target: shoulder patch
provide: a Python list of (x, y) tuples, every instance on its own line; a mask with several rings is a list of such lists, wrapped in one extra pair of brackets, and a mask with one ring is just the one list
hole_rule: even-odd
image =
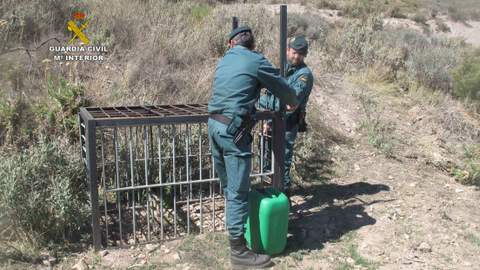
[(299, 81), (300, 80), (304, 82), (307, 82), (308, 79), (306, 75), (303, 75), (299, 77)]

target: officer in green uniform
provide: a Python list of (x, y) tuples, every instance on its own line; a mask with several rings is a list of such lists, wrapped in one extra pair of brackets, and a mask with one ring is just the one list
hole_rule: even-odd
[(229, 49), (217, 65), (213, 85), (213, 93), (208, 105), (209, 118), (208, 123), (208, 130), (215, 170), (220, 178), (221, 184), (226, 196), (227, 203), (226, 216), (227, 228), (230, 236), (231, 256), (231, 262), (233, 266), (248, 267), (265, 267), (271, 264), (270, 256), (257, 254), (247, 248), (244, 236), (244, 227), (248, 213), (248, 194), (250, 186), (251, 158), (251, 146), (252, 138), (250, 133), (253, 121), (252, 117), (255, 112), (255, 105), (260, 95), (261, 88), (266, 88), (274, 95), (294, 109), (298, 103), (294, 90), (288, 86), (287, 82), (263, 55), (254, 51), (254, 37), (250, 28), (246, 27), (239, 27), (232, 31), (229, 37)]
[[(295, 91), (299, 104), (295, 111), (287, 111), (286, 116), (285, 154), (284, 173), (284, 186), (285, 192), (289, 198), (291, 181), (290, 170), (292, 162), (294, 143), (298, 132), (302, 132), (306, 131), (306, 124), (305, 119), (306, 111), (306, 107), (313, 85), (313, 75), (311, 71), (304, 62), (304, 58), (308, 55), (308, 41), (302, 36), (292, 38), (289, 42), (287, 52), (287, 57), (288, 63), (286, 69), (286, 76), (289, 84)], [(260, 108), (268, 110), (279, 110), (279, 101), (269, 92), (261, 97), (259, 103)], [(271, 164), (268, 158), (265, 163), (265, 170), (270, 169)], [(270, 146), (271, 142), (268, 142), (266, 154), (270, 153)], [(264, 128), (266, 132), (270, 129), (268, 122)]]

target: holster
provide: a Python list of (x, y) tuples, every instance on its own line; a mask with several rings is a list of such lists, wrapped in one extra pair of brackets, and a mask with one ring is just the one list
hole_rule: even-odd
[(289, 131), (296, 127), (298, 124), (298, 132), (306, 132), (308, 126), (306, 122), (306, 111), (295, 110), (290, 116), (289, 116), (286, 122), (286, 130)]
[(254, 117), (250, 114), (243, 115), (239, 115), (235, 114), (227, 127), (227, 133), (234, 137), (234, 144), (239, 145), (245, 137), (247, 144), (253, 141), (253, 136), (252, 138), (251, 132), (256, 123)]
[(298, 132), (302, 133), (307, 131), (308, 129), (308, 125), (306, 121), (306, 111), (300, 111), (299, 114), (299, 119), (298, 124), (299, 122), (299, 127)]

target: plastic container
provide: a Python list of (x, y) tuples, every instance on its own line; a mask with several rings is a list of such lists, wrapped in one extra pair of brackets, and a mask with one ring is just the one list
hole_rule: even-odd
[(249, 196), (249, 216), (246, 223), (245, 237), (249, 247), (256, 252), (271, 255), (282, 253), (285, 248), (287, 240), (288, 226), (289, 203), (286, 195), (272, 188), (260, 189), (250, 191)]

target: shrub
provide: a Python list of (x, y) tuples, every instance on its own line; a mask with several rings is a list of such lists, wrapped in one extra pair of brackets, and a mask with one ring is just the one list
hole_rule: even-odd
[(0, 166), (0, 211), (4, 217), (11, 225), (9, 230), (2, 233), (11, 233), (14, 239), (33, 243), (44, 244), (49, 240), (60, 244), (63, 240), (74, 239), (87, 220), (87, 199), (83, 163), (71, 147), (66, 147), (57, 142), (42, 142), (21, 152), (13, 153), (2, 152)]
[(27, 102), (21, 96), (12, 100), (6, 99), (2, 101), (0, 99), (0, 145), (7, 144), (23, 145), (32, 139), (34, 128), (34, 121), (30, 104)]
[(322, 118), (322, 111), (318, 108), (314, 106), (308, 106), (307, 121), (309, 125), (307, 133), (299, 133), (295, 143), (294, 155), (292, 164), (291, 175), (294, 183), (301, 186), (306, 183), (323, 182), (328, 181), (335, 173), (332, 168), (331, 153), (328, 147), (334, 142), (341, 143), (344, 138), (333, 129), (325, 124)]
[(437, 27), (438, 31), (445, 32), (450, 32), (451, 30), (449, 26), (444, 22), (439, 20), (437, 20)]
[(456, 53), (455, 51), (445, 47), (434, 47), (427, 49), (422, 49), (418, 48), (411, 51), (408, 59), (406, 63), (407, 73), (411, 80), (415, 81), (426, 87), (436, 90), (441, 90), (445, 92), (450, 92), (452, 82), (452, 78), (450, 74), (450, 70), (456, 63)]
[(400, 8), (396, 6), (394, 6), (389, 10), (387, 12), (388, 17), (397, 18), (404, 19), (408, 17), (406, 15), (402, 13)]
[(320, 9), (330, 9), (334, 10), (338, 9), (338, 8), (337, 4), (333, 1), (329, 0), (321, 0), (317, 2), (316, 7)]
[(467, 20), (467, 17), (465, 13), (459, 10), (455, 7), (453, 6), (449, 6), (447, 10), (448, 10), (448, 16), (454, 21), (458, 21), (463, 22)]
[(417, 23), (424, 25), (426, 24), (427, 19), (424, 14), (420, 13), (415, 13), (412, 19), (412, 20), (416, 22)]
[(209, 5), (201, 4), (197, 5), (195, 5), (191, 7), (191, 15), (195, 21), (201, 21), (211, 13), (212, 9)]
[(290, 37), (301, 35), (305, 36), (311, 41), (318, 41), (318, 45), (322, 46), (324, 44), (328, 31), (330, 28), (328, 24), (324, 20), (322, 17), (308, 13), (300, 15), (294, 13), (289, 16), (287, 34)]
[(348, 16), (350, 16), (356, 18), (366, 18), (373, 14), (377, 12), (379, 7), (378, 3), (368, 0), (360, 0), (356, 1), (351, 1), (346, 4), (343, 9), (343, 13)]
[(46, 126), (54, 129), (56, 129), (60, 126), (59, 132), (66, 135), (75, 142), (78, 137), (78, 114), (80, 107), (88, 105), (87, 101), (84, 95), (84, 89), (82, 85), (72, 83), (62, 77), (60, 77), (56, 80), (50, 77), (47, 81), (47, 90), (48, 96), (53, 103), (52, 106), (44, 108), (43, 113), (48, 125)]
[(467, 55), (464, 60), (453, 72), (453, 91), (455, 96), (460, 98), (472, 100), (480, 100), (480, 49), (477, 50)]
[(382, 116), (382, 112), (379, 110), (377, 101), (372, 97), (366, 93), (364, 88), (362, 87), (359, 93), (356, 94), (361, 104), (363, 112), (365, 117), (361, 122), (360, 129), (363, 129), (366, 133), (368, 141), (371, 145), (379, 150), (383, 154), (388, 158), (394, 157), (394, 151), (395, 139), (392, 134), (395, 129), (394, 124), (383, 119)]
[(464, 156), (463, 165), (453, 168), (451, 172), (455, 179), (463, 184), (480, 186), (480, 145), (477, 144), (475, 145), (464, 146)]

